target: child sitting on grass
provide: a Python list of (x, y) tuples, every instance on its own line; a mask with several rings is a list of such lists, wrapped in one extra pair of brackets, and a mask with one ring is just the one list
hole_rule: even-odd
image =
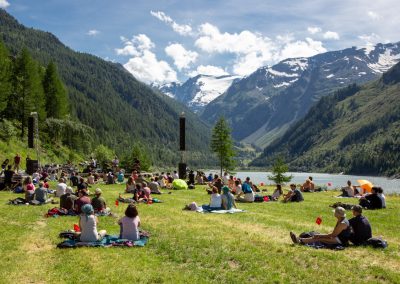
[(86, 204), (81, 207), (82, 214), (80, 216), (80, 221), (79, 221), (81, 233), (80, 236), (80, 241), (83, 242), (93, 242), (101, 240), (106, 234), (106, 230), (97, 231), (97, 226), (98, 220), (96, 216), (94, 214), (94, 210), (91, 204)]
[(125, 239), (127, 239), (133, 241), (139, 240), (140, 236), (139, 235), (140, 220), (136, 206), (133, 204), (129, 204), (125, 212), (125, 216), (118, 221), (118, 223), (120, 226), (120, 238)]

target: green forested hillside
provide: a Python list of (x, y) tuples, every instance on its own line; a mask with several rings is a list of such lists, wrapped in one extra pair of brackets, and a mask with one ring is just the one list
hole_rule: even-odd
[(317, 104), (312, 107), (305, 117), (288, 130), (283, 137), (273, 142), (270, 146), (266, 148), (261, 156), (252, 162), (252, 166), (262, 166), (271, 165), (277, 156), (283, 156), (290, 166), (291, 170), (306, 171), (316, 171), (339, 172), (362, 174), (380, 174), (391, 175), (400, 173), (400, 62), (383, 75), (379, 80), (361, 87), (352, 85), (335, 93), (334, 95), (322, 98)]
[(66, 87), (68, 96), (70, 117), (94, 129), (94, 135), (89, 143), (92, 148), (99, 144), (104, 144), (114, 149), (120, 154), (130, 151), (132, 144), (139, 141), (148, 146), (154, 162), (158, 165), (175, 164), (178, 160), (178, 119), (181, 112), (185, 111), (187, 119), (187, 148), (192, 151), (189, 157), (191, 163), (198, 163), (207, 164), (210, 160), (208, 154), (209, 130), (207, 126), (183, 106), (167, 97), (152, 91), (149, 87), (138, 81), (119, 64), (108, 62), (92, 55), (76, 52), (65, 46), (52, 34), (25, 27), (20, 24), (4, 10), (0, 10), (0, 38), (13, 56), (17, 56), (23, 48), (27, 49), (34, 59), (45, 67), (52, 61), (56, 65), (61, 78)]

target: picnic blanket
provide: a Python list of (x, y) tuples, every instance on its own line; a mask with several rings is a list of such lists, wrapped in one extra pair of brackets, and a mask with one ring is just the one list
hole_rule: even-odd
[[(65, 209), (63, 208), (56, 207), (49, 209), (47, 213), (46, 212), (45, 217), (50, 217), (69, 216), (76, 216), (80, 215), (75, 212), (76, 211), (70, 210)], [(113, 213), (109, 210), (105, 211), (99, 212), (95, 212), (95, 215), (98, 216), (113, 216)]]
[(69, 239), (65, 240), (57, 245), (57, 248), (66, 248), (89, 247), (135, 247), (133, 246), (142, 247), (147, 244), (149, 237), (147, 236), (141, 236), (139, 240), (135, 241), (131, 241), (126, 239), (120, 239), (119, 236), (111, 235), (106, 235), (103, 239), (95, 242), (82, 242), (76, 239)]
[(237, 209), (233, 208), (229, 210), (205, 210), (201, 207), (199, 207), (196, 211), (196, 212), (201, 213), (209, 213), (226, 214), (230, 214), (246, 212), (245, 210)]

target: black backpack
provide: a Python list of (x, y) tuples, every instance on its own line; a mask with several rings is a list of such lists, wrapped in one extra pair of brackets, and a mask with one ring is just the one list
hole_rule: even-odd
[(386, 248), (388, 245), (386, 240), (384, 240), (380, 237), (372, 237), (366, 241), (366, 243), (368, 246), (372, 246), (374, 248)]

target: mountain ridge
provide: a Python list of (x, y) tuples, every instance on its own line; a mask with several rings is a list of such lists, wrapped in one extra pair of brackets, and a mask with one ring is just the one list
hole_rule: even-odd
[(251, 162), (251, 166), (271, 166), (276, 157), (281, 156), (287, 161), (291, 170), (296, 171), (308, 171), (343, 172), (352, 174), (393, 175), (400, 173), (400, 115), (400, 63), (397, 63), (377, 80), (358, 86), (354, 84), (335, 92), (335, 94), (324, 97), (310, 109), (306, 116), (291, 126), (285, 134), (270, 144), (257, 159)]
[(140, 141), (146, 144), (159, 146), (153, 152), (156, 162), (162, 161), (168, 164), (175, 164), (179, 161), (178, 148), (179, 117), (182, 112), (186, 113), (188, 130), (187, 137), (187, 148), (194, 151), (193, 157), (199, 160), (207, 161), (208, 144), (210, 135), (208, 125), (199, 119), (185, 107), (179, 103), (156, 92), (136, 79), (119, 64), (106, 61), (96, 56), (74, 51), (62, 43), (57, 37), (50, 33), (23, 26), (13, 17), (4, 10), (0, 8), (0, 38), (12, 54), (18, 54), (23, 47), (27, 47), (33, 57), (43, 65), (47, 64), (52, 60), (57, 64), (60, 76), (67, 88), (71, 107), (71, 115), (83, 123), (95, 129), (100, 141), (110, 147), (125, 151), (132, 145), (132, 141)]
[(359, 48), (353, 47), (342, 50), (323, 53), (307, 58), (298, 58), (286, 59), (271, 67), (262, 67), (243, 79), (232, 84), (225, 93), (214, 100), (206, 106), (200, 117), (212, 124), (222, 113), (231, 124), (233, 129), (233, 135), (236, 140), (254, 144), (260, 147), (265, 147), (275, 138), (283, 134), (282, 129), (286, 129), (293, 123), (305, 115), (309, 108), (322, 97), (331, 93), (335, 90), (352, 83), (363, 83), (376, 79), (383, 71), (388, 69), (400, 60), (400, 43), (391, 43), (387, 44), (377, 44), (373, 49)]

